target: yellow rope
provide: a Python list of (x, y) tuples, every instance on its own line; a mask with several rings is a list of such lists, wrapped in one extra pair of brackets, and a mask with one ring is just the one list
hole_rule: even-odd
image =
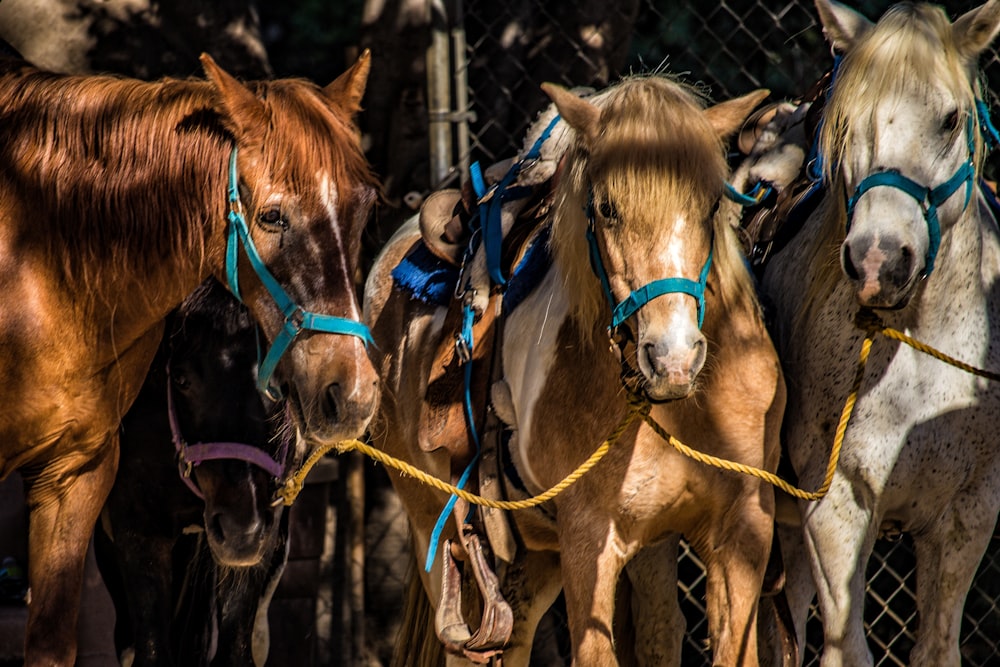
[(861, 310), (856, 317), (856, 326), (868, 330), (876, 330), (887, 337), (904, 343), (923, 353), (927, 354), (945, 363), (977, 376), (992, 380), (1000, 380), (1000, 373), (983, 370), (956, 359), (897, 330), (887, 326), (876, 314), (868, 310)]
[(501, 510), (516, 510), (530, 508), (552, 499), (574, 483), (596, 465), (617, 441), (632, 422), (649, 414), (649, 404), (641, 401), (630, 401), (629, 411), (608, 437), (587, 460), (558, 483), (543, 493), (528, 499), (516, 501), (497, 501), (468, 492), (418, 469), (412, 465), (358, 440), (347, 440), (318, 449), (276, 494), (285, 505), (291, 505), (301, 490), (303, 481), (311, 467), (330, 450), (336, 448), (339, 453), (356, 450), (383, 464), (444, 492), (455, 495), (471, 503)]
[(324, 446), (315, 451), (277, 493), (278, 501), (290, 506), (301, 490), (309, 470), (330, 450), (335, 449), (340, 453), (356, 450), (383, 464), (444, 492), (457, 496), (470, 503), (500, 510), (518, 510), (533, 507), (552, 499), (592, 469), (607, 453), (631, 424), (639, 417), (681, 454), (706, 465), (755, 477), (780, 489), (793, 497), (812, 501), (822, 498), (829, 490), (839, 459), (848, 424), (853, 412), (875, 336), (880, 333), (960, 369), (991, 380), (1000, 380), (1000, 374), (982, 370), (951, 357), (895, 329), (888, 327), (870, 311), (864, 310), (858, 313), (854, 324), (867, 332), (861, 347), (854, 380), (840, 417), (823, 482), (815, 491), (810, 492), (795, 487), (769, 471), (702, 453), (684, 444), (671, 435), (651, 416), (649, 402), (635, 395), (629, 395), (629, 411), (607, 438), (585, 462), (553, 487), (534, 497), (516, 501), (499, 501), (483, 497), (452, 485), (422, 471), (410, 464), (358, 440), (348, 440)]
[(816, 491), (810, 492), (795, 487), (771, 472), (747, 465), (699, 452), (684, 444), (668, 433), (648, 414), (644, 418), (647, 424), (662, 438), (682, 454), (705, 465), (736, 472), (755, 477), (780, 489), (793, 497), (808, 500), (817, 500), (825, 496), (829, 489), (838, 463), (847, 426), (854, 409), (874, 335), (869, 332), (863, 343), (853, 385), (841, 414), (823, 483)]

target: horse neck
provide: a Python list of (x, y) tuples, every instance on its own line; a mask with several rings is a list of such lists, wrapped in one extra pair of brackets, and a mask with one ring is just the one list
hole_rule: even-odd
[[(150, 93), (157, 84), (124, 83), (107, 88), (106, 99), (89, 103), (94, 107), (124, 108), (123, 118), (113, 130), (67, 128), (61, 141), (40, 141), (27, 112), (10, 103), (13, 118), (20, 119), (2, 132), (5, 148), (0, 150), (19, 177), (4, 184), (32, 215), (18, 223), (47, 259), (48, 269), (90, 316), (100, 316), (113, 309), (117, 323), (159, 321), (208, 275), (212, 266), (221, 266), (224, 241), (227, 145), (220, 132), (198, 116), (208, 107), (208, 83), (178, 82), (160, 98), (174, 102), (152, 101), (132, 112), (133, 99)], [(80, 123), (99, 114), (77, 112)], [(55, 108), (51, 113), (53, 123), (62, 112)], [(74, 85), (82, 79), (67, 78), (67, 85)]]

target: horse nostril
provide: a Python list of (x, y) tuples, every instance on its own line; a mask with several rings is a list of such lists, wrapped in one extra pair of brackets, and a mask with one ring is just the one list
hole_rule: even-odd
[(663, 365), (658, 359), (656, 352), (656, 347), (654, 343), (649, 342), (642, 344), (642, 352), (653, 376), (658, 376), (663, 374)]
[(706, 354), (707, 344), (704, 337), (700, 337), (695, 342), (692, 348), (694, 362), (691, 367), (695, 369), (700, 369), (704, 361)]
[(226, 533), (224, 525), (223, 515), (220, 511), (212, 516), (208, 527), (211, 531), (214, 538), (220, 543), (224, 543), (226, 539)]
[(851, 249), (849, 244), (845, 241), (842, 245), (841, 250), (842, 266), (845, 273), (851, 280), (859, 280), (859, 275), (851, 257)]
[(326, 409), (327, 417), (331, 422), (336, 423), (339, 421), (340, 407), (340, 403), (342, 399), (342, 392), (340, 384), (335, 382), (328, 386), (325, 394), (326, 404)]
[(900, 257), (890, 278), (895, 284), (903, 284), (911, 277), (915, 262), (915, 255), (912, 249), (908, 246), (903, 245), (900, 249)]

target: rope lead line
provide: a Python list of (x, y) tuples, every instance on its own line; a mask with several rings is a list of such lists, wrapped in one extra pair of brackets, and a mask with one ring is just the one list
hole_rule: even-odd
[(847, 428), (853, 413), (874, 339), (878, 334), (906, 344), (919, 351), (971, 374), (991, 380), (1000, 380), (1000, 374), (980, 369), (960, 361), (884, 324), (880, 318), (869, 310), (860, 310), (855, 319), (855, 325), (865, 332), (853, 383), (840, 416), (823, 483), (812, 493), (795, 487), (771, 472), (699, 452), (681, 442), (667, 432), (650, 414), (651, 406), (647, 400), (631, 392), (628, 397), (629, 411), (607, 438), (579, 467), (547, 491), (528, 499), (513, 501), (500, 501), (486, 498), (457, 487), (424, 472), (410, 464), (358, 440), (346, 440), (324, 446), (316, 450), (277, 492), (275, 504), (291, 505), (301, 490), (307, 473), (325, 454), (334, 449), (341, 453), (357, 450), (374, 460), (446, 493), (455, 495), (470, 503), (500, 510), (519, 510), (536, 506), (554, 498), (594, 467), (608, 452), (633, 422), (640, 419), (681, 454), (706, 465), (755, 477), (796, 498), (812, 501), (821, 499), (829, 490), (839, 459)]

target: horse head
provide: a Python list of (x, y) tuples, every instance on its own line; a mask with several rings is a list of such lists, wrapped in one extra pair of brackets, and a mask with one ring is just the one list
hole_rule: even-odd
[(273, 502), (276, 486), (298, 461), (292, 442), (291, 422), (286, 403), (276, 403), (256, 390), (258, 351), (256, 328), (245, 307), (236, 302), (215, 279), (206, 281), (171, 317), (167, 340), (167, 396), (168, 418), (184, 481), (204, 502), (204, 525), (208, 544), (217, 563), (232, 567), (256, 565), (273, 550), (284, 506)]
[(829, 182), (846, 195), (846, 236), (841, 247), (841, 264), (861, 305), (879, 308), (905, 308), (923, 279), (931, 274), (942, 241), (973, 203), (982, 153), (979, 129), (977, 59), (1000, 29), (1000, 3), (992, 1), (962, 16), (952, 24), (939, 6), (904, 3), (893, 7), (875, 24), (851, 9), (832, 0), (816, 0), (825, 34), (836, 52), (842, 55), (824, 116), (820, 144)]
[(205, 70), (217, 93), (216, 112), (235, 142), (230, 165), (230, 228), (225, 271), (217, 274), (246, 304), (273, 347), (261, 364), (261, 387), (274, 396), (287, 395), (300, 432), (309, 444), (319, 446), (362, 435), (374, 412), (378, 396), (376, 373), (367, 355), (368, 330), (361, 324), (356, 282), (361, 233), (377, 196), (376, 182), (363, 155), (353, 116), (359, 109), (370, 66), (370, 56), (366, 51), (354, 65), (325, 89), (297, 80), (260, 83), (252, 90), (223, 71), (207, 56), (202, 56)]
[[(664, 77), (635, 77), (614, 88), (601, 107), (561, 88), (548, 84), (544, 87), (567, 123), (576, 131), (577, 139), (569, 155), (563, 198), (571, 191), (586, 206), (561, 206), (553, 226), (553, 245), (558, 262), (574, 254), (577, 266), (592, 266), (601, 281), (574, 279), (569, 284), (594, 286), (588, 295), (580, 295), (579, 311), (600, 320), (603, 300), (612, 305), (611, 330), (634, 344), (634, 358), (645, 394), (657, 401), (689, 396), (706, 358), (706, 338), (702, 331), (709, 275), (719, 276), (712, 259), (719, 244), (713, 216), (728, 172), (722, 140), (734, 133), (768, 91), (759, 91), (706, 109), (691, 91)], [(559, 228), (572, 221), (577, 230), (564, 234)]]

